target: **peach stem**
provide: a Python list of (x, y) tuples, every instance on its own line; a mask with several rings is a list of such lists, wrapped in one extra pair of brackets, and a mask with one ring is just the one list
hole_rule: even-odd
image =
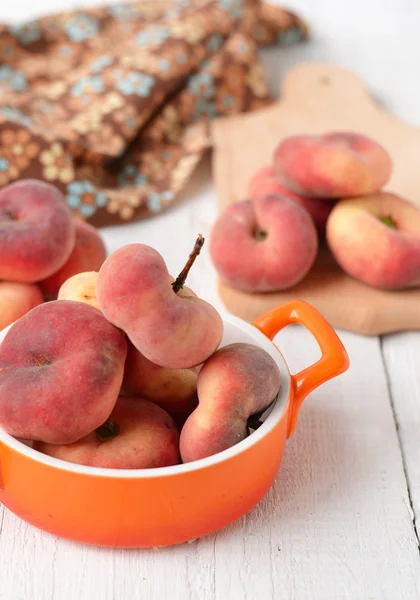
[(194, 247), (188, 258), (187, 262), (182, 270), (174, 282), (172, 284), (173, 290), (176, 294), (183, 288), (189, 272), (197, 257), (200, 253), (202, 247), (203, 247), (205, 239), (200, 233), (195, 242)]
[(389, 216), (382, 216), (384, 217), (380, 217), (380, 221), (386, 225), (387, 226), (393, 228), (397, 228), (397, 226), (394, 220)]
[(109, 417), (102, 425), (95, 430), (96, 435), (99, 441), (103, 442), (107, 441), (111, 439), (119, 434), (119, 428), (117, 424)]
[(254, 233), (254, 238), (258, 241), (262, 241), (266, 239), (268, 234), (267, 233), (265, 230), (256, 229)]

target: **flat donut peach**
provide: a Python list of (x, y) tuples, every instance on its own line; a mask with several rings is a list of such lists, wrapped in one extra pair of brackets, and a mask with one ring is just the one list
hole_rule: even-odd
[(389, 180), (392, 170), (392, 161), (387, 151), (377, 142), (361, 134), (349, 132), (334, 132), (322, 136), (308, 135), (293, 136), (285, 139), (277, 147), (274, 154), (274, 168), (277, 176), (284, 185), (296, 193), (309, 197), (338, 198), (372, 194), (377, 191)]
[(372, 286), (387, 289), (402, 289), (420, 285), (420, 209), (403, 198), (390, 193), (379, 193), (371, 196), (345, 199), (338, 203), (332, 212), (327, 224), (327, 242), (336, 260), (349, 275)]
[(106, 318), (117, 327), (123, 330), (137, 350), (150, 361), (161, 367), (172, 369), (181, 369), (194, 367), (200, 364), (215, 352), (220, 343), (223, 333), (223, 321), (213, 306), (198, 297), (186, 286), (176, 291), (172, 284), (174, 280), (168, 272), (167, 267), (161, 255), (152, 247), (142, 244), (129, 244), (117, 250), (108, 257), (100, 269), (96, 287), (96, 293), (99, 306)]
[(0, 280), (17, 281), (28, 283), (36, 282), (48, 277), (61, 268), (72, 252), (75, 242), (75, 230), (70, 212), (60, 191), (52, 185), (36, 180), (24, 180), (12, 184), (0, 190)]
[(211, 232), (210, 253), (213, 263), (220, 277), (230, 285), (235, 288), (250, 292), (266, 292), (286, 289), (298, 283), (309, 271), (316, 258), (318, 246), (318, 239), (316, 229), (312, 219), (307, 210), (285, 197), (273, 194), (252, 200), (245, 200), (234, 203), (220, 215)]
[(261, 413), (272, 403), (280, 389), (280, 372), (273, 358), (264, 350), (256, 345), (245, 343), (232, 343), (220, 349), (205, 362), (198, 376), (197, 384), (199, 404), (195, 411), (188, 418), (181, 432), (180, 449), (183, 462), (192, 462), (223, 451), (242, 441), (248, 434), (248, 421), (251, 416)]
[(71, 443), (80, 439), (104, 423), (108, 418), (116, 403), (122, 383), (127, 347), (123, 333), (108, 322), (98, 310), (81, 302), (56, 300), (39, 305), (12, 325), (0, 347), (0, 426), (15, 437), (52, 443)]
[(58, 459), (72, 463), (104, 468), (129, 469), (137, 469), (156, 468), (175, 465), (179, 463), (179, 435), (175, 424), (172, 419), (163, 409), (149, 401), (134, 397), (120, 397), (110, 417), (116, 430), (116, 434), (111, 437), (101, 438), (100, 433), (102, 428), (91, 432), (83, 438), (71, 444), (48, 444), (36, 441), (34, 448), (38, 451)]

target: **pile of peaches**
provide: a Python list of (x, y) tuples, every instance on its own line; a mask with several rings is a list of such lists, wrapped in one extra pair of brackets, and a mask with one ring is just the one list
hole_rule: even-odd
[(350, 276), (369, 285), (384, 289), (401, 289), (420, 285), (420, 210), (407, 200), (382, 190), (392, 175), (392, 161), (387, 151), (374, 140), (357, 133), (338, 131), (319, 136), (303, 135), (285, 138), (275, 149), (272, 165), (259, 170), (249, 182), (247, 199), (232, 204), (217, 220), (211, 233), (210, 252), (214, 265), (221, 278), (233, 287), (248, 292), (272, 292), (290, 288), (304, 279), (314, 264), (320, 244), (326, 242), (337, 263)]
[[(105, 468), (142, 469), (169, 466), (201, 459), (230, 448), (248, 436), (258, 425), (259, 416), (276, 400), (280, 387), (280, 374), (277, 364), (267, 352), (254, 344), (236, 343), (221, 347), (223, 322), (216, 309), (185, 287), (186, 276), (205, 241), (199, 236), (187, 263), (177, 278), (171, 277), (162, 256), (150, 246), (135, 244), (124, 246), (103, 260), (98, 249), (99, 269), (73, 274), (75, 267), (64, 269), (76, 247), (77, 233), (87, 227), (73, 222), (60, 192), (49, 185), (34, 181), (26, 181), (4, 188), (0, 193), (0, 278), (29, 285), (38, 280), (41, 289), (58, 298), (35, 306), (11, 325), (0, 346), (0, 426), (12, 436), (30, 442), (40, 452), (69, 462)], [(71, 272), (71, 277), (59, 284)]]
[(36, 180), (25, 180), (0, 189), (0, 331), (45, 300), (56, 299), (61, 285), (71, 276), (84, 271), (97, 270), (106, 258), (106, 251), (101, 238), (93, 227), (82, 221), (72, 219), (70, 213), (67, 209), (62, 194), (52, 186)]

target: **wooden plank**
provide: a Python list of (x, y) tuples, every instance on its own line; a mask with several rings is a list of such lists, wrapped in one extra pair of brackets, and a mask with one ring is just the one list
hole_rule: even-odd
[[(258, 509), (217, 539), (216, 550), (216, 598), (269, 598), (280, 597), (302, 599), (372, 598), (413, 600), (420, 596), (420, 558), (412, 521), (404, 474), (378, 341), (374, 338), (364, 339), (343, 332), (342, 338), (350, 354), (351, 368), (346, 374), (313, 393), (304, 406), (295, 434), (288, 444), (283, 465), (273, 489)], [(313, 348), (309, 349), (303, 331), (291, 330), (284, 339), (285, 357), (301, 364), (313, 359)], [(221, 568), (226, 561), (228, 569)]]
[[(341, 333), (353, 364), (348, 372), (314, 392), (304, 405), (295, 435), (289, 440), (283, 464), (273, 488), (260, 505), (247, 516), (223, 531), (188, 545), (147, 551), (116, 551), (73, 544), (35, 530), (6, 511), (0, 543), (1, 600), (66, 598), (115, 600), (142, 597), (152, 600), (170, 599), (243, 600), (286, 598), (334, 600), (338, 598), (365, 599), (413, 600), (420, 597), (420, 557), (413, 525), (400, 451), (390, 404), (378, 340)], [(319, 354), (315, 343), (303, 329), (294, 326), (282, 333), (278, 342), (293, 371), (313, 362)]]
[(387, 370), (395, 417), (398, 428), (398, 433), (404, 460), (404, 464), (408, 483), (415, 526), (418, 536), (420, 532), (420, 444), (419, 440), (420, 430), (420, 335), (417, 331), (383, 337), (383, 353)]
[(207, 549), (191, 544), (176, 547), (142, 551), (103, 549), (69, 542), (38, 531), (6, 511), (5, 524), (0, 540), (0, 600), (62, 600), (66, 599), (89, 600), (100, 597), (104, 600), (131, 600), (135, 598), (183, 600), (190, 599), (214, 600), (214, 593), (212, 585), (214, 568), (213, 543)]

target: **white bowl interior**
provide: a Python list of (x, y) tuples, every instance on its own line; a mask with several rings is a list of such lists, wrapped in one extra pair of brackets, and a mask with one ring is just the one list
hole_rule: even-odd
[[(160, 477), (164, 475), (173, 475), (210, 466), (227, 459), (239, 453), (256, 443), (274, 427), (281, 417), (286, 407), (290, 389), (290, 375), (286, 364), (282, 356), (274, 344), (256, 328), (248, 323), (232, 315), (224, 316), (224, 334), (220, 347), (237, 342), (251, 343), (260, 346), (270, 354), (276, 362), (279, 368), (281, 376), (281, 388), (277, 399), (261, 417), (262, 425), (244, 440), (232, 447), (215, 455), (193, 462), (174, 466), (149, 469), (108, 469), (74, 464), (45, 455), (33, 449), (30, 445), (11, 436), (7, 432), (0, 428), (0, 441), (6, 445), (36, 461), (69, 471), (91, 475), (122, 478)], [(9, 327), (0, 332), (0, 345), (10, 328)]]

